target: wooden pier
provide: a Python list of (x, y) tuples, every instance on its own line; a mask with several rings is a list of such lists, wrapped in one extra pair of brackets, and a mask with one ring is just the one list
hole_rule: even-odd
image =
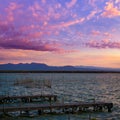
[(78, 102), (76, 103), (64, 103), (44, 104), (40, 105), (42, 104), (32, 104), (21, 106), (13, 106), (11, 107), (6, 104), (8, 106), (0, 106), (0, 112), (4, 113), (13, 112), (20, 111), (20, 113), (23, 112), (29, 113), (29, 111), (36, 110), (37, 110), (39, 115), (46, 113), (47, 110), (47, 113), (57, 113), (55, 112), (59, 110), (59, 113), (78, 113), (84, 111), (99, 111), (108, 110), (106, 111), (111, 112), (113, 105), (113, 103), (96, 102)]
[(29, 95), (25, 96), (27, 95), (21, 96), (0, 96), (0, 101), (1, 105), (3, 103), (12, 103), (17, 101), (22, 102), (26, 102), (24, 103), (30, 102), (34, 102), (35, 100), (42, 101), (40, 100), (49, 101), (57, 101), (57, 95), (48, 94), (44, 95), (40, 94), (42, 95)]

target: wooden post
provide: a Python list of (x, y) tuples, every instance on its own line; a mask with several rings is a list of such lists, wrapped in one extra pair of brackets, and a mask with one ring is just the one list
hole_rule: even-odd
[(50, 106), (50, 113), (52, 113), (52, 108)]
[(72, 115), (74, 112), (74, 107), (72, 107)]
[(51, 103), (51, 97), (50, 95), (49, 100)]
[(65, 112), (65, 109), (63, 107), (62, 112)]
[(99, 106), (99, 110), (102, 111), (103, 109), (103, 107), (101, 106)]
[(3, 101), (3, 113), (5, 113), (5, 105)]
[(108, 110), (108, 112), (111, 112), (111, 107), (109, 106), (107, 106)]
[(70, 120), (70, 111), (68, 114), (68, 120)]
[(91, 120), (91, 114), (89, 114), (89, 120)]
[(38, 110), (38, 115), (41, 115), (42, 114), (42, 110)]
[(57, 101), (57, 96), (54, 96), (54, 101)]
[(27, 110), (25, 111), (27, 115), (29, 115), (29, 111)]
[(30, 97), (28, 97), (28, 102), (30, 102)]
[(96, 111), (96, 106), (94, 105), (93, 107), (93, 111)]
[(62, 97), (62, 104), (64, 104), (64, 97)]
[(82, 110), (81, 106), (80, 108), (79, 106), (79, 112), (83, 111)]

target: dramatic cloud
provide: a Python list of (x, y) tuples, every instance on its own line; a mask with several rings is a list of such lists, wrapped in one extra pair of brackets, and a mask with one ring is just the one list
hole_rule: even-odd
[[(18, 62), (22, 59), (20, 58), (16, 54), (12, 55), (13, 50), (22, 52), (21, 56), (25, 51), (27, 58), (33, 58), (38, 62), (41, 60), (44, 64), (44, 62), (52, 64), (56, 63), (57, 64), (64, 64), (70, 62), (74, 64), (81, 64), (81, 59), (83, 62), (86, 55), (86, 64), (90, 62), (91, 65), (95, 57), (94, 55), (103, 54), (102, 50), (107, 51), (104, 57), (108, 52), (108, 50), (113, 52), (110, 52), (111, 55), (115, 50), (118, 52), (115, 52), (116, 56), (119, 56), (120, 44), (120, 19), (119, 21), (120, 15), (120, 0), (78, 0), (50, 0), (52, 1), (46, 0), (0, 0), (0, 51), (0, 55), (2, 55), (0, 62), (7, 62), (7, 52), (3, 52), (6, 54), (1, 54), (4, 50), (11, 52), (10, 56), (13, 56), (13, 62)], [(45, 54), (44, 59), (38, 59), (39, 53)], [(29, 62), (29, 59), (25, 59), (23, 55), (22, 60)], [(80, 55), (84, 56), (83, 57), (80, 56), (80, 60), (76, 58)], [(31, 52), (34, 54), (29, 54), (26, 50)], [(8, 58), (8, 62), (12, 59)], [(96, 47), (96, 50), (91, 49)], [(118, 61), (113, 60), (114, 63)], [(69, 58), (70, 53), (71, 57)], [(89, 54), (91, 54), (91, 58)], [(74, 55), (74, 61), (73, 57)]]
[(22, 32), (15, 29), (14, 26), (8, 24), (4, 25), (6, 24), (2, 24), (1, 26), (0, 24), (0, 46), (1, 48), (10, 49), (20, 49), (29, 50), (44, 51), (59, 51), (62, 49), (58, 48), (61, 46), (57, 43), (53, 42), (54, 43), (46, 41), (44, 43), (42, 39), (37, 41), (33, 41), (32, 38), (34, 39), (36, 37), (40, 36), (38, 32), (38, 34), (36, 33), (32, 35), (30, 34), (22, 33)]
[(38, 42), (30, 41), (22, 39), (24, 40), (20, 40), (17, 39), (13, 40), (6, 40), (4, 39), (0, 41), (0, 47), (8, 49), (20, 49), (29, 50), (44, 51), (59, 51), (60, 49), (59, 50), (57, 46), (57, 49), (55, 46), (57, 45), (47, 43), (45, 44), (40, 43), (40, 41)]

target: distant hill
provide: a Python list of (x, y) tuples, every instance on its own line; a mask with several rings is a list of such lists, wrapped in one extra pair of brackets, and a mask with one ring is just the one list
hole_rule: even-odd
[(45, 64), (41, 63), (29, 63), (31, 64), (26, 63), (22, 64), (24, 63), (14, 64), (9, 63), (7, 64), (0, 64), (0, 71), (119, 71), (120, 73), (120, 69), (106, 68), (102, 67), (86, 66), (49, 66)]

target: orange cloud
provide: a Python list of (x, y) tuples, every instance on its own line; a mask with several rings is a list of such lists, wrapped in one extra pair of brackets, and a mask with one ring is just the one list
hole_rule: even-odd
[(117, 7), (116, 8), (112, 2), (107, 2), (105, 7), (104, 10), (105, 10), (101, 15), (104, 17), (112, 18), (113, 17), (120, 16), (120, 11)]

